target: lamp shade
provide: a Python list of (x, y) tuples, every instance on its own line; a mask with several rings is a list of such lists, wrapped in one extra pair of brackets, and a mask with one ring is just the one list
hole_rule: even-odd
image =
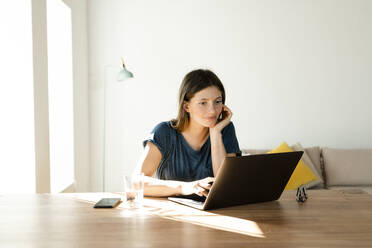
[(120, 71), (118, 73), (116, 79), (118, 81), (122, 81), (129, 78), (133, 78), (133, 73), (129, 71), (124, 67), (122, 67)]
[(117, 81), (122, 81), (129, 78), (133, 78), (133, 73), (127, 70), (124, 63), (124, 60), (121, 56), (122, 67), (120, 71), (118, 72), (117, 77)]

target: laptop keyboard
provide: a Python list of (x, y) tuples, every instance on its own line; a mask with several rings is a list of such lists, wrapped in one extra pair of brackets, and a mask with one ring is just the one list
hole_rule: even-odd
[(169, 197), (168, 199), (170, 200), (178, 203), (181, 204), (191, 207), (193, 207), (199, 209), (203, 209), (204, 203), (204, 202), (197, 201), (190, 199), (181, 198), (177, 198)]

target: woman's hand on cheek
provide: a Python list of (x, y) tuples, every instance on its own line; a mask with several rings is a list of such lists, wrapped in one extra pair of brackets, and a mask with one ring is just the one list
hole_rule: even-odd
[(214, 126), (210, 128), (210, 132), (221, 132), (223, 128), (227, 126), (230, 122), (232, 117), (232, 113), (230, 109), (225, 105), (224, 104), (222, 111), (223, 113), (224, 111), (223, 116), (224, 117), (221, 121), (220, 119), (216, 122), (215, 126)]

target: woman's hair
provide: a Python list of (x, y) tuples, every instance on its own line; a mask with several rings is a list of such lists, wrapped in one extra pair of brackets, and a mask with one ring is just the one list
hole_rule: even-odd
[(171, 126), (178, 131), (181, 132), (188, 126), (189, 122), (189, 114), (185, 111), (184, 106), (184, 101), (188, 102), (196, 93), (208, 87), (213, 86), (217, 87), (220, 91), (222, 96), (222, 103), (225, 104), (225, 92), (223, 84), (220, 80), (212, 71), (208, 70), (198, 69), (199, 70), (194, 70), (188, 73), (184, 78), (181, 85), (179, 90), (178, 107), (178, 115), (176, 119), (171, 119)]

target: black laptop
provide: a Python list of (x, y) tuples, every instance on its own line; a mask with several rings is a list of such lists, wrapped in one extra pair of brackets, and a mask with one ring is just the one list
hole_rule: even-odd
[(303, 154), (303, 151), (298, 151), (294, 152), (279, 153), (263, 154), (259, 154), (236, 157), (226, 157), (214, 182), (207, 197), (200, 197), (195, 195), (178, 197), (168, 197), (169, 200), (202, 210), (206, 210), (226, 207), (245, 204), (272, 201), (279, 199), (284, 189)]

